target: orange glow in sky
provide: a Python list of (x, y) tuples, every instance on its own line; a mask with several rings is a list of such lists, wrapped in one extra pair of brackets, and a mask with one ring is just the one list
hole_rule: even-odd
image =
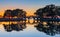
[[(26, 11), (27, 15), (26, 13), (26, 16), (30, 16), (34, 15), (35, 9), (24, 9), (22, 10)], [(6, 10), (9, 8), (5, 8), (7, 9), (4, 8), (2, 9), (0, 9), (0, 16), (3, 16), (5, 11)], [(10, 8), (8, 9), (14, 10), (13, 9), (15, 8)]]

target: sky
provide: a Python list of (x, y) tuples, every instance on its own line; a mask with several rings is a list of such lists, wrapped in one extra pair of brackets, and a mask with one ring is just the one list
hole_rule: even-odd
[(35, 13), (37, 9), (44, 7), (47, 5), (52, 4), (56, 4), (54, 5), (60, 6), (60, 0), (0, 0), (0, 15), (3, 15), (5, 10), (10, 9), (18, 9), (16, 8), (22, 9), (27, 12), (27, 15), (33, 15), (34, 13), (34, 11)]

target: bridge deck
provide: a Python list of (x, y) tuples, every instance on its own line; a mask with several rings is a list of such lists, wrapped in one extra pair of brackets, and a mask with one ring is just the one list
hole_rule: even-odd
[[(0, 18), (0, 22), (9, 21), (26, 21), (26, 18)], [(38, 21), (40, 20), (41, 21), (60, 21), (60, 19), (58, 18), (41, 18), (39, 19), (33, 19)]]

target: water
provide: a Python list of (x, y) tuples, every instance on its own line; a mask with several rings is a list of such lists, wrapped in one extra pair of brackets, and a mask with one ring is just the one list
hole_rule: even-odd
[(28, 24), (26, 24), (26, 28), (20, 31), (16, 31), (14, 30), (10, 32), (5, 31), (4, 26), (3, 28), (3, 24), (7, 24), (5, 23), (9, 24), (9, 22), (0, 22), (0, 37), (60, 37), (60, 34), (55, 34), (54, 36), (48, 35), (45, 33), (41, 31), (37, 30), (37, 28), (33, 26), (38, 25), (38, 23), (34, 24), (31, 23), (31, 24), (26, 23)]

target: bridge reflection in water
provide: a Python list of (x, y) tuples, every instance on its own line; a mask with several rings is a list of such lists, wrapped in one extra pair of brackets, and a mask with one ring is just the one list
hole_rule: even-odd
[[(14, 30), (17, 31), (21, 31), (25, 29), (27, 27), (26, 24), (37, 24), (35, 25), (34, 26), (38, 31), (46, 33), (47, 35), (51, 35), (52, 36), (56, 34), (60, 34), (60, 19), (56, 18), (51, 19), (47, 18), (49, 19), (43, 18), (22, 18), (24, 19), (18, 18), (7, 19), (9, 18), (5, 19), (4, 19), (6, 23), (8, 20), (9, 24), (3, 24), (4, 28), (7, 32), (10, 32)], [(0, 22), (3, 22), (3, 19), (0, 18), (1, 21)], [(13, 22), (17, 22), (15, 23), (13, 23)], [(11, 24), (10, 22), (11, 22), (12, 22)]]

